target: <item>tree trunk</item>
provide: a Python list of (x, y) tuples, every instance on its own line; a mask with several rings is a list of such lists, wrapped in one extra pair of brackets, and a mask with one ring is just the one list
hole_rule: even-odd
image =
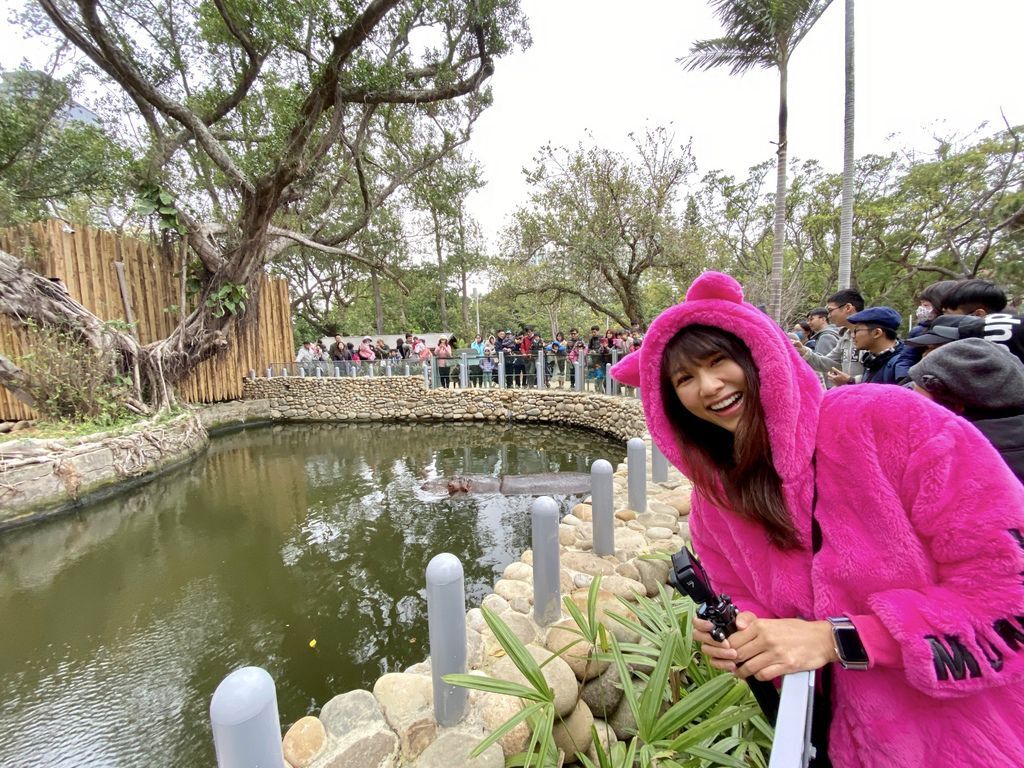
[(375, 312), (375, 327), (377, 336), (382, 336), (384, 332), (383, 328), (384, 322), (382, 297), (381, 292), (379, 274), (375, 270), (371, 272), (371, 278), (373, 297)]
[(782, 286), (783, 280), (786, 214), (787, 130), (787, 94), (788, 62), (784, 61), (779, 65), (779, 108), (778, 125), (777, 180), (775, 200), (774, 234), (773, 243), (769, 309), (772, 317), (781, 324)]
[(441, 330), (445, 332), (449, 330), (445, 292), (446, 291), (447, 281), (445, 270), (441, 232), (439, 218), (436, 210), (431, 210), (434, 227), (434, 236), (438, 267), (439, 310)]
[(844, 157), (840, 230), (839, 269), (838, 289), (848, 289), (851, 284), (852, 258), (852, 234), (855, 166), (854, 159), (854, 119), (855, 97), (854, 34), (854, 0), (845, 0), (845, 105), (844, 128)]

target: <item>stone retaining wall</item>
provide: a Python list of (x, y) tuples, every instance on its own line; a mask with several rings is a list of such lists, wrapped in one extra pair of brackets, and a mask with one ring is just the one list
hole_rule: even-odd
[(245, 381), (244, 399), (268, 400), (271, 419), (275, 420), (406, 421), (502, 421), (554, 423), (594, 430), (622, 440), (646, 434), (641, 402), (635, 399), (563, 390), (475, 388), (427, 389), (421, 377), (351, 378), (278, 377)]
[(125, 483), (139, 480), (191, 459), (208, 445), (208, 432), (193, 412), (161, 424), (130, 428), (115, 432), (69, 439), (25, 439), (0, 442), (0, 530), (36, 521), (74, 509), (86, 498), (119, 490)]

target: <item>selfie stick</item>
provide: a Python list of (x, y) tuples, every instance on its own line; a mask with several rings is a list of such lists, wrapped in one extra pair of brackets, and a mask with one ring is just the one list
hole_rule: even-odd
[[(710, 635), (719, 643), (736, 631), (736, 618), (738, 610), (727, 594), (715, 594), (707, 574), (697, 557), (684, 546), (680, 551), (672, 555), (669, 582), (679, 593), (690, 598), (698, 607), (697, 616), (714, 624)], [(779, 709), (779, 693), (772, 682), (749, 677), (747, 682), (765, 717), (771, 725), (775, 725)]]

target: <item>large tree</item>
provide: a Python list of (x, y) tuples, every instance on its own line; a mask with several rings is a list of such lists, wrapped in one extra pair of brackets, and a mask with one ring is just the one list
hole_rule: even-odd
[(679, 209), (680, 195), (695, 166), (689, 146), (677, 146), (672, 135), (661, 128), (633, 138), (635, 152), (628, 154), (593, 146), (570, 149), (545, 146), (526, 175), (531, 186), (530, 203), (518, 210), (506, 235), (504, 277), (520, 295), (541, 295), (552, 301), (564, 296), (623, 326), (647, 324), (653, 313), (644, 298), (644, 282), (654, 275), (686, 284), (703, 266), (687, 258), (682, 245), (683, 222)]
[(84, 54), (105, 83), (123, 95), (127, 113), (144, 132), (135, 149), (143, 159), (138, 185), (172, 241), (180, 236), (187, 245), (190, 276), (198, 290), (191, 307), (169, 337), (143, 347), (130, 335), (106, 326), (70, 298), (46, 289), (45, 282), (10, 255), (0, 255), (0, 311), (23, 318), (75, 328), (89, 343), (114, 348), (125, 365), (138, 373), (141, 400), (159, 408), (174, 400), (170, 385), (229, 342), (231, 330), (255, 301), (259, 275), (270, 261), (290, 247), (300, 246), (362, 265), (380, 275), (393, 276), (387, 264), (352, 243), (394, 192), (466, 141), (475, 119), (491, 100), (485, 88), (496, 58), (529, 41), (517, 0), (371, 0), (328, 5), (319, 0), (242, 2), (215, 0), (198, 4), (141, 4), (127, 0), (38, 0), (45, 17), (38, 29), (53, 31)]
[(852, 240), (855, 166), (854, 154), (855, 78), (854, 52), (854, 0), (845, 0), (844, 46), (845, 54), (845, 84), (843, 173), (838, 286), (841, 289), (849, 288), (851, 283)]
[(788, 78), (790, 59), (795, 49), (829, 5), (832, 0), (710, 0), (710, 5), (723, 27), (723, 33), (720, 37), (695, 42), (684, 62), (688, 70), (727, 67), (734, 76), (756, 68), (775, 68), (779, 74), (779, 93), (777, 167), (774, 230), (771, 282), (770, 312), (777, 322), (781, 320), (786, 217), (786, 166), (787, 162)]

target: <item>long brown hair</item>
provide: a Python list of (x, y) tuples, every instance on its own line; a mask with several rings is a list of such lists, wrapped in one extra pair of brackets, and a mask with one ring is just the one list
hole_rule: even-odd
[[(694, 485), (710, 502), (762, 523), (773, 543), (784, 549), (800, 547), (792, 519), (785, 505), (780, 479), (772, 461), (772, 453), (759, 392), (759, 374), (750, 351), (735, 335), (713, 326), (693, 325), (684, 328), (667, 344), (662, 359), (662, 401), (682, 452), (686, 458)], [(672, 384), (672, 374), (685, 364), (702, 360), (717, 353), (725, 355), (742, 367), (746, 381), (745, 406), (735, 432), (731, 432), (693, 415), (681, 404)]]

